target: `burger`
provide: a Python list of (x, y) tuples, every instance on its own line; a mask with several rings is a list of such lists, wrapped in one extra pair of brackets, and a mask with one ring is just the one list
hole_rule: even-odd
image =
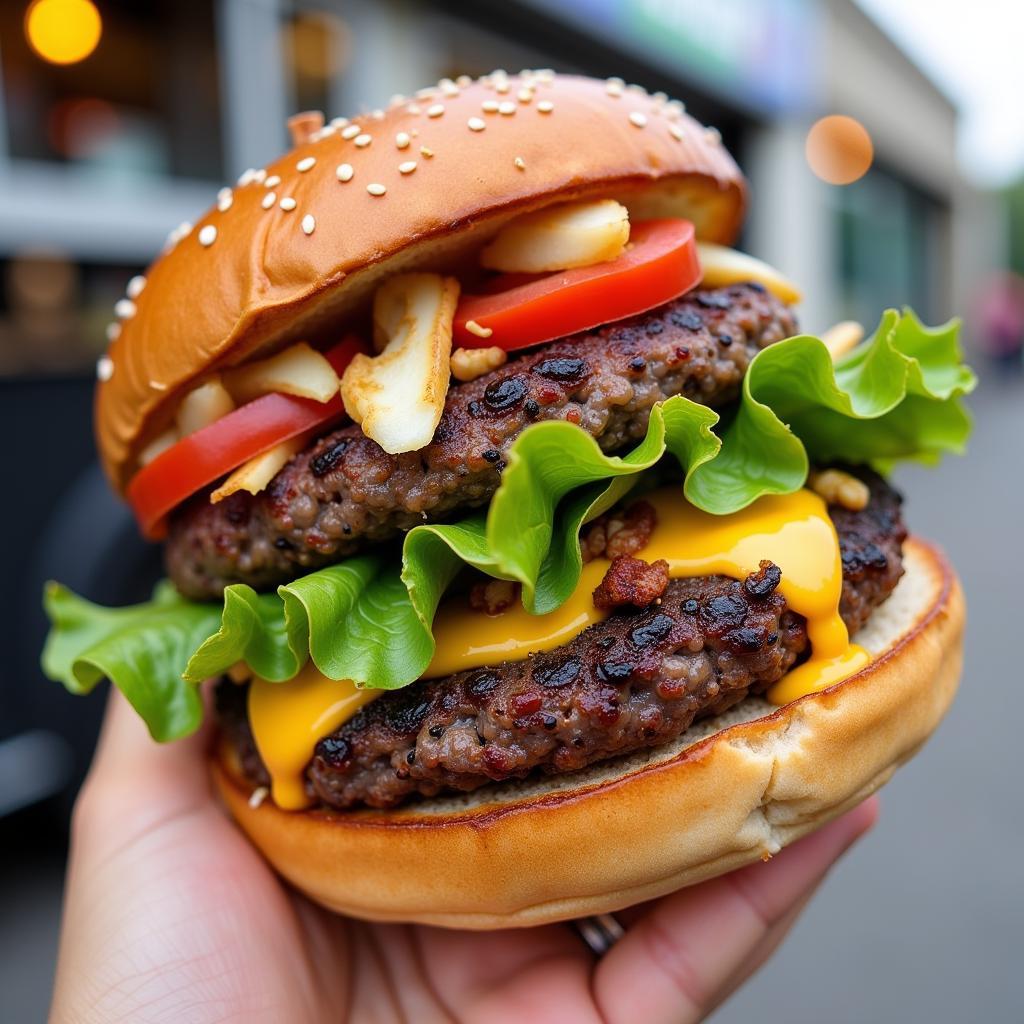
[(146, 275), (131, 280), (98, 370), (95, 428), (102, 465), (149, 538), (165, 541), (167, 580), (144, 605), (105, 610), (51, 583), (45, 670), (77, 693), (109, 677), (163, 742), (195, 731), (204, 713), (199, 684), (213, 678), (217, 741), (210, 754), (212, 777), (227, 809), (276, 870), (318, 903), (356, 917), (481, 929), (529, 925), (614, 910), (768, 857), (872, 793), (925, 742), (951, 702), (960, 670), (964, 598), (940, 550), (908, 534), (887, 470), (902, 458), (930, 462), (963, 446), (970, 426), (961, 401), (974, 379), (961, 361), (955, 323), (928, 329), (909, 311), (888, 310), (871, 336), (849, 322), (814, 336), (797, 330), (798, 288), (776, 270), (730, 247), (742, 224), (747, 187), (718, 133), (689, 117), (683, 104), (623, 82), (528, 71), (446, 81), (354, 119), (293, 118), (294, 150), (265, 168), (246, 171), (195, 224), (178, 227)]

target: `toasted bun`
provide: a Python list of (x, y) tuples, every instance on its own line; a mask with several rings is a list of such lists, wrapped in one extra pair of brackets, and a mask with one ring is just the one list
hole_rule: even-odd
[[(728, 243), (739, 229), (744, 203), (744, 179), (717, 137), (673, 105), (632, 86), (624, 90), (593, 79), (539, 73), (533, 76), (490, 77), (456, 89), (452, 84), (354, 120), (372, 141), (360, 147), (338, 127), (290, 152), (231, 193), (228, 209), (212, 208), (148, 270), (146, 282), (109, 353), (113, 372), (99, 387), (96, 408), (97, 441), (105, 470), (119, 489), (126, 485), (140, 447), (166, 426), (182, 393), (205, 372), (317, 332), (363, 304), (383, 275), (414, 266), (445, 267), (496, 230), (509, 216), (553, 202), (600, 193), (622, 198), (637, 216), (674, 215), (692, 219), (701, 238)], [(511, 102), (514, 114), (485, 111), (484, 103)], [(340, 182), (335, 170), (345, 162), (353, 168), (352, 180)], [(385, 195), (374, 197), (366, 189), (373, 182), (386, 187)], [(287, 196), (297, 203), (289, 213), (278, 205)], [(405, 149), (395, 143), (400, 131), (411, 137)], [(399, 165), (415, 160), (416, 170), (402, 174)], [(316, 222), (308, 235), (302, 222), (308, 215)], [(472, 131), (469, 119), (480, 119), (485, 129)], [(272, 191), (277, 199), (265, 210), (263, 203)]]
[(467, 796), (425, 801), (397, 812), (282, 812), (268, 800), (255, 809), (249, 805), (250, 789), (227, 757), (214, 763), (215, 780), (230, 810), (250, 838), (282, 875), (317, 902), (352, 917), (477, 929), (525, 926), (617, 910), (766, 858), (869, 796), (921, 747), (952, 701), (960, 672), (964, 603), (959, 584), (941, 553), (917, 539), (906, 544), (906, 576), (856, 639), (877, 656), (868, 667), (841, 683), (780, 708), (752, 698), (721, 717), (701, 722), (673, 744), (571, 775), (485, 788)]

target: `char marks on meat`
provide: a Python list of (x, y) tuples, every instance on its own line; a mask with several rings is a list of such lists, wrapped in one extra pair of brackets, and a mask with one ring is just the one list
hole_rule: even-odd
[(652, 406), (677, 393), (713, 407), (733, 400), (750, 360), (761, 349), (796, 332), (792, 311), (754, 284), (694, 292), (640, 316), (554, 342), (513, 357), (506, 365), (473, 381), (452, 385), (433, 442), (419, 452), (390, 456), (352, 424), (323, 437), (289, 463), (259, 496), (238, 492), (214, 506), (200, 493), (172, 517), (166, 553), (168, 572), (182, 594), (195, 599), (215, 598), (229, 583), (244, 582), (263, 590), (390, 538), (426, 520), (439, 521), (486, 503), (497, 488), (507, 449), (530, 422), (559, 419), (579, 425), (611, 453), (632, 446), (645, 435)]
[[(446, 791), (470, 791), (491, 781), (525, 777), (532, 772), (562, 773), (674, 739), (698, 718), (719, 713), (751, 694), (762, 693), (807, 653), (806, 621), (789, 609), (778, 589), (781, 577), (778, 567), (767, 561), (743, 581), (717, 576), (670, 580), (657, 602), (642, 609), (624, 606), (559, 649), (520, 660), (426, 681), (380, 696), (334, 733), (319, 740), (306, 773), (308, 791), (319, 803), (340, 809), (356, 806), (393, 807), (417, 795), (430, 796)], [(902, 573), (901, 544), (905, 536), (897, 495), (876, 475), (860, 472), (872, 490), (868, 508), (858, 512), (829, 507), (839, 536), (844, 578), (840, 612), (853, 633), (892, 590)], [(238, 751), (247, 775), (257, 785), (268, 781), (248, 729), (243, 689), (225, 680), (217, 690), (224, 733)]]

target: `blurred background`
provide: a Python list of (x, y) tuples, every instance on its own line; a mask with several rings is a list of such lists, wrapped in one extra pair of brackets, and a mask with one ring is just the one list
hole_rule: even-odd
[[(210, 206), (217, 188), (287, 149), (285, 118), (297, 109), (349, 115), (447, 76), (538, 66), (622, 78), (684, 99), (697, 119), (717, 127), (751, 180), (751, 209), (741, 244), (803, 285), (802, 325), (813, 331), (848, 317), (872, 326), (885, 306), (909, 304), (928, 322), (963, 316), (965, 345), (982, 381), (971, 402), (978, 423), (970, 457), (937, 471), (899, 471), (914, 529), (940, 539), (964, 574), (972, 612), (961, 699), (927, 750), (884, 792), (882, 824), (836, 872), (777, 959), (715, 1016), (714, 1021), (1007, 1021), (1024, 1019), (1024, 987), (1018, 965), (1024, 904), (1015, 853), (1024, 846), (1016, 724), (1002, 706), (1022, 677), (1008, 642), (1022, 608), (1012, 563), (1024, 514), (1022, 345), (1024, 341), (1024, 72), (1024, 6), (1008, 0), (819, 0), (477, 0), (472, 4), (398, 0), (221, 0), (215, 3), (112, 0), (6, 0), (0, 7), (0, 429), (11, 497), (0, 505), (6, 548), (0, 593), (0, 979), (5, 1021), (40, 1021), (45, 1016), (56, 948), (68, 812), (92, 750), (103, 700), (72, 699), (38, 672), (38, 654), (46, 628), (38, 605), (43, 581), (54, 576), (96, 601), (126, 603), (146, 597), (160, 566), (98, 474), (88, 423), (95, 369), (115, 300), (160, 248), (169, 229)], [(837, 113), (850, 121), (815, 123)]]

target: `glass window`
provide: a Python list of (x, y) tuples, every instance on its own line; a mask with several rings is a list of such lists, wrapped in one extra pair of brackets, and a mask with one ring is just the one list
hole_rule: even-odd
[(106, 348), (105, 328), (112, 318), (113, 303), (124, 294), (125, 282), (142, 268), (132, 266), (78, 262), (70, 254), (55, 250), (37, 250), (18, 253), (0, 261), (0, 377), (81, 374), (91, 374), (96, 360)]
[(944, 316), (943, 297), (935, 293), (938, 267), (944, 266), (940, 230), (942, 210), (939, 204), (903, 180), (876, 166), (865, 177), (850, 185), (834, 190), (838, 204), (840, 289), (839, 294), (843, 315), (867, 324), (875, 322), (880, 309), (910, 305), (922, 316), (934, 322)]
[(106, 0), (100, 5), (103, 30), (95, 50), (81, 62), (65, 65), (50, 64), (30, 47), (23, 22), (27, 3), (0, 4), (4, 109), (9, 157), (84, 165), (105, 178), (159, 174), (217, 180), (222, 174), (219, 89), (212, 4), (137, 3), (130, 0)]

